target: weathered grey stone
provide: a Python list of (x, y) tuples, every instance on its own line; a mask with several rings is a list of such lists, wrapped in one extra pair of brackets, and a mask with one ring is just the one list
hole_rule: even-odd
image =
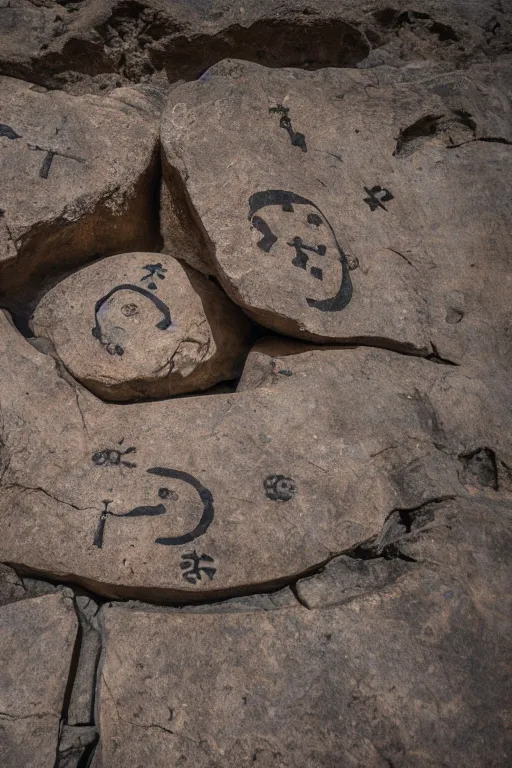
[(363, 597), (381, 587), (387, 586), (409, 570), (406, 563), (400, 559), (386, 560), (385, 558), (367, 559), (342, 555), (330, 562), (320, 574), (298, 581), (296, 587), (298, 599), (308, 608), (316, 608), (334, 604), (342, 604), (356, 598)]
[[(94, 694), (96, 682), (96, 673), (101, 651), (101, 635), (97, 619), (98, 605), (89, 597), (85, 595), (76, 595), (75, 604), (80, 625), (80, 642), (79, 655), (68, 706), (67, 715), (67, 723), (71, 726), (85, 726), (94, 722)], [(81, 745), (81, 737), (78, 741)]]
[(128, 610), (148, 612), (155, 611), (161, 613), (170, 613), (174, 612), (181, 613), (221, 613), (267, 611), (275, 610), (296, 605), (296, 598), (289, 586), (273, 592), (254, 594), (222, 600), (202, 603), (197, 605), (187, 604), (176, 606), (170, 606), (154, 605), (133, 600), (123, 602), (123, 607)]
[[(486, 764), (502, 768), (508, 765), (511, 745), (507, 725), (511, 712), (506, 670), (510, 660), (510, 570), (507, 564), (512, 532), (510, 504), (464, 502), (440, 511), (437, 526), (419, 533), (413, 548), (418, 562), (404, 564), (405, 572), (397, 582), (379, 585), (345, 605), (322, 610), (294, 608), (277, 611), (222, 615), (164, 614), (127, 611), (119, 605), (102, 609), (105, 638), (105, 654), (99, 689), (99, 714), (102, 762), (110, 768), (172, 763), (208, 768), (238, 768), (255, 765), (294, 768), (329, 766), (421, 768), (463, 764), (473, 768)], [(340, 572), (339, 597), (346, 586)]]
[(120, 406), (105, 404), (85, 391), (76, 390), (60, 377), (52, 359), (31, 347), (4, 317), (1, 326), (1, 405), (3, 428), (0, 559), (61, 579), (71, 580), (108, 596), (128, 596), (141, 600), (192, 601), (279, 586), (378, 534), (392, 510), (412, 508), (446, 496), (479, 494), (503, 499), (509, 486), (468, 485), (463, 475), (466, 456), (483, 447), (492, 450), (498, 464), (511, 454), (509, 416), (504, 406), (509, 397), (508, 382), (496, 377), (490, 381), (458, 368), (377, 349), (316, 349), (304, 344), (300, 353), (292, 341), (290, 355), (282, 342), (278, 358), (262, 344), (254, 352), (277, 362), (277, 372), (266, 385), (245, 392)]
[(239, 5), (226, 0), (185, 0), (168, 3), (160, 0), (84, 0), (55, 4), (48, 0), (36, 3), (29, 0), (2, 0), (0, 20), (0, 71), (54, 88), (61, 87), (77, 93), (113, 87), (122, 83), (166, 80), (172, 82), (195, 79), (215, 62), (228, 57), (244, 58), (273, 67), (302, 67), (307, 69), (350, 66), (373, 67), (379, 63), (401, 68), (408, 64), (436, 69), (465, 67), (471, 58), (493, 58), (507, 51), (511, 41), (510, 14), (506, 4), (485, 0), (429, 0), (427, 8), (415, 9), (404, 3), (389, 4), (388, 0), (371, 0), (363, 5), (355, 0), (308, 0), (289, 0), (284, 4), (269, 0)]
[(56, 768), (78, 768), (83, 764), (84, 754), (86, 750), (90, 749), (98, 739), (98, 734), (95, 726), (74, 726), (64, 725), (61, 730)]
[(152, 102), (141, 94), (124, 89), (103, 98), (88, 96), (74, 98), (60, 91), (40, 92), (26, 83), (10, 78), (0, 78), (2, 105), (0, 144), (2, 151), (3, 182), (0, 203), (0, 293), (3, 304), (19, 310), (32, 300), (52, 274), (74, 268), (101, 255), (132, 250), (155, 249), (158, 245), (158, 217), (152, 201), (157, 165), (158, 112)]
[(60, 719), (77, 628), (77, 620), (71, 599), (59, 595), (51, 595), (18, 602), (0, 607), (0, 657), (2, 661), (0, 676), (0, 763), (4, 768), (54, 768), (56, 758)]
[(218, 63), (197, 81), (172, 88), (162, 123), (162, 143), (167, 166), (184, 186), (192, 218), (198, 222), (218, 279), (231, 298), (263, 325), (288, 335), (320, 342), (364, 343), (435, 355), (456, 362), (479, 362), (483, 370), (509, 364), (510, 355), (508, 231), (512, 194), (509, 188), (511, 132), (510, 61), (427, 77), (421, 67), (407, 79), (404, 71), (332, 69), (311, 73), (288, 69), (273, 70), (239, 60)]
[(110, 400), (124, 400), (145, 397), (162, 397), (213, 387), (218, 381), (233, 379), (240, 374), (248, 349), (249, 320), (211, 281), (174, 259), (157, 253), (131, 253), (111, 257), (84, 268), (62, 281), (46, 294), (37, 307), (31, 322), (35, 335), (49, 339), (67, 371), (96, 394)]
[(14, 570), (5, 565), (0, 564), (0, 606), (19, 600), (25, 599), (26, 594), (23, 583)]

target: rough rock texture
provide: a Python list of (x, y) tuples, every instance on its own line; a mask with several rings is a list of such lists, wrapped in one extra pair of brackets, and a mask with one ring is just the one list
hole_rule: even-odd
[(60, 578), (71, 578), (105, 594), (188, 600), (264, 584), (270, 586), (301, 573), (373, 536), (393, 509), (412, 508), (436, 498), (470, 494), (475, 487), (494, 497), (508, 487), (499, 478), (510, 463), (510, 421), (504, 407), (509, 391), (499, 378), (490, 383), (454, 367), (376, 349), (303, 350), (284, 357), (266, 385), (245, 392), (144, 404), (108, 405), (76, 389), (60, 377), (53, 359), (36, 351), (4, 318), (2, 322), (2, 473), (0, 500), (4, 525), (0, 558)]
[(13, 602), (24, 599), (26, 595), (26, 592), (23, 583), (14, 570), (4, 565), (0, 565), (0, 606)]
[(54, 768), (56, 757), (60, 718), (77, 629), (77, 622), (71, 599), (60, 595), (49, 595), (0, 607), (0, 657), (2, 661), (0, 676), (0, 763), (3, 768)]
[(221, 380), (233, 379), (239, 376), (247, 353), (248, 320), (211, 281), (174, 259), (157, 253), (132, 253), (115, 256), (86, 267), (65, 279), (46, 294), (37, 307), (31, 323), (36, 337), (44, 337), (53, 343), (56, 354), (69, 373), (99, 396), (111, 400), (125, 400), (147, 396), (162, 397), (211, 387)]
[[(512, 197), (512, 9), (508, 0), (306, 0), (0, 0), (0, 309), (0, 392), (0, 768), (508, 768), (512, 763), (510, 686), (512, 479), (510, 208)], [(222, 381), (197, 396), (166, 398), (240, 374), (236, 361), (248, 328), (251, 348), (239, 381)]]
[(71, 729), (94, 722), (94, 690), (96, 670), (101, 650), (101, 640), (97, 617), (99, 606), (86, 595), (76, 595), (75, 604), (80, 627), (80, 652), (74, 676), (73, 685), (67, 709), (67, 723)]
[(104, 0), (77, 0), (73, 2), (46, 0), (2, 0), (0, 7), (0, 72), (55, 88), (59, 87), (80, 93), (124, 84), (163, 80), (171, 82), (195, 79), (211, 65), (228, 57), (243, 58), (273, 67), (291, 66), (312, 69), (328, 66), (356, 66), (371, 68), (381, 64), (398, 67), (409, 61), (445, 68), (463, 67), (473, 59), (492, 59), (512, 48), (512, 31), (507, 3), (490, 0), (432, 0), (418, 8), (406, 0), (375, 0), (362, 4), (353, 0), (287, 0), (286, 4), (268, 0), (240, 4), (225, 0)]
[(53, 273), (61, 273), (100, 256), (131, 250), (155, 249), (159, 241), (157, 211), (153, 203), (157, 162), (158, 105), (143, 93), (130, 89), (121, 89), (104, 98), (89, 96), (75, 98), (58, 91), (51, 92), (10, 78), (0, 78), (1, 105), (0, 146), (2, 162), (2, 188), (0, 196), (0, 297), (3, 305), (19, 310), (37, 294)]
[(318, 341), (364, 342), (428, 354), (436, 349), (441, 357), (458, 362), (479, 357), (488, 365), (500, 355), (510, 356), (510, 325), (508, 310), (511, 287), (507, 250), (510, 209), (511, 128), (510, 63), (476, 66), (466, 71), (428, 76), (421, 70), (406, 75), (384, 67), (377, 71), (327, 70), (311, 73), (292, 70), (272, 70), (237, 60), (213, 66), (200, 80), (173, 88), (162, 122), (162, 139), (166, 162), (183, 181), (195, 219), (200, 221), (217, 276), (230, 296), (263, 325), (286, 334)]
[[(368, 587), (347, 604), (320, 610), (299, 607), (275, 611), (228, 614), (180, 614), (109, 607), (102, 610), (105, 643), (99, 690), (100, 754), (104, 765), (116, 768), (129, 764), (136, 767), (174, 763), (186, 766), (234, 768), (256, 765), (273, 767), (348, 766), (373, 768), (450, 766), (462, 763), (469, 768), (506, 765), (512, 745), (505, 728), (512, 715), (506, 680), (511, 657), (508, 628), (511, 579), (507, 563), (512, 533), (510, 504), (465, 501), (440, 505), (429, 521), (405, 544), (409, 558), (398, 581), (393, 571), (395, 560), (381, 560), (390, 577)], [(345, 600), (345, 578), (338, 572), (324, 596), (323, 606)], [(300, 582), (299, 594), (311, 595), (312, 587)]]
[(97, 734), (95, 726), (87, 726), (81, 727), (64, 725), (61, 730), (56, 768), (80, 768), (84, 765), (88, 767), (91, 764), (85, 759), (89, 757), (90, 751), (86, 752), (97, 740)]

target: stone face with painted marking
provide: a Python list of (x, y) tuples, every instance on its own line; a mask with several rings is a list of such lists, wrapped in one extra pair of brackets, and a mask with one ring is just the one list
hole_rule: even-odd
[(437, 350), (440, 357), (457, 362), (480, 359), (482, 367), (496, 365), (496, 357), (504, 359), (509, 337), (507, 315), (511, 282), (506, 255), (512, 192), (510, 182), (511, 101), (506, 95), (507, 64), (492, 70), (483, 66), (426, 80), (422, 69), (406, 83), (392, 70), (336, 70), (314, 72), (271, 70), (248, 62), (224, 61), (209, 70), (200, 80), (174, 88), (163, 116), (162, 139), (166, 165), (182, 179), (194, 217), (202, 223), (211, 262), (223, 287), (252, 317), (273, 330), (313, 341), (363, 342), (375, 346), (393, 346), (426, 354)]
[(102, 255), (158, 246), (158, 213), (151, 202), (157, 164), (158, 107), (141, 92), (126, 88), (115, 91), (107, 97), (84, 96), (76, 98), (59, 91), (46, 92), (22, 81), (3, 77), (0, 81), (2, 108), (0, 139), (2, 150), (2, 180), (0, 228), (0, 290), (3, 306), (32, 301), (53, 273), (61, 274)]
[(1, 404), (4, 436), (0, 506), (3, 528), (0, 559), (59, 577), (65, 576), (109, 595), (136, 595), (162, 599), (193, 600), (263, 585), (276, 585), (366, 540), (394, 509), (411, 507), (433, 498), (473, 492), (476, 482), (492, 495), (499, 480), (486, 473), (466, 475), (466, 465), (476, 449), (487, 445), (498, 458), (507, 454), (512, 429), (503, 414), (505, 391), (458, 369), (381, 350), (368, 349), (316, 350), (311, 348), (257, 352), (268, 357), (269, 380), (257, 388), (236, 393), (141, 404), (111, 405), (71, 385), (59, 374), (53, 359), (36, 351), (4, 318), (2, 324)]
[(59, 734), (59, 727), (68, 677), (78, 624), (72, 601), (69, 597), (55, 594), (17, 602), (0, 607), (0, 657), (2, 661), (0, 692), (0, 764), (5, 768), (54, 768)]
[(114, 256), (87, 267), (65, 279), (46, 294), (36, 309), (32, 322), (35, 335), (52, 341), (57, 356), (73, 376), (96, 394), (110, 400), (125, 400), (150, 396), (161, 397), (208, 388), (222, 380), (232, 379), (239, 375), (247, 351), (246, 342), (250, 324), (243, 313), (209, 280), (171, 257), (156, 253), (133, 253)]

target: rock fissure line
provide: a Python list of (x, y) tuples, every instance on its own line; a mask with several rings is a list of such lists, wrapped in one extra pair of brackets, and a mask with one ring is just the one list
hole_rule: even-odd
[(56, 502), (70, 507), (78, 511), (96, 511), (101, 512), (103, 508), (89, 507), (82, 508), (70, 502), (56, 497), (41, 487), (32, 487), (17, 483), (13, 483), (11, 484), (0, 484), (0, 488), (7, 490), (20, 490), (20, 493), (29, 492), (39, 492)]

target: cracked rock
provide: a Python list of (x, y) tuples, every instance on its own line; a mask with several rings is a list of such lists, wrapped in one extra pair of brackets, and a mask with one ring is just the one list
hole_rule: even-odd
[(267, 68), (243, 61), (227, 60), (212, 67), (200, 79), (173, 87), (162, 120), (161, 134), (165, 165), (181, 181), (191, 217), (200, 224), (209, 262), (226, 292), (253, 318), (271, 330), (310, 341), (356, 343), (394, 348), (426, 355), (434, 351), (444, 360), (495, 369), (508, 368), (510, 338), (508, 314), (510, 287), (507, 222), (511, 216), (512, 106), (506, 80), (510, 80), (510, 62), (476, 65), (464, 71), (427, 77), (421, 66), (406, 78), (403, 71), (385, 67), (368, 70), (332, 69), (313, 72)]
[(221, 381), (235, 378), (240, 374), (247, 351), (248, 319), (211, 281), (175, 259), (159, 253), (130, 253), (110, 257), (84, 268), (63, 280), (45, 295), (37, 307), (32, 320), (35, 335), (50, 340), (58, 357), (68, 372), (98, 396), (111, 400), (140, 399), (146, 397), (162, 397), (209, 388)]
[[(465, 501), (439, 511), (438, 528), (418, 533), (414, 550), (419, 559), (396, 580), (372, 584), (344, 605), (333, 605), (337, 585), (341, 602), (346, 588), (344, 569), (336, 570), (324, 594), (326, 610), (292, 607), (263, 613), (193, 614), (127, 610), (121, 606), (106, 606), (101, 612), (105, 638), (105, 654), (99, 685), (99, 720), (102, 736), (101, 760), (111, 768), (144, 765), (148, 754), (155, 765), (174, 763), (205, 768), (220, 764), (225, 768), (255, 765), (284, 768), (309, 768), (314, 765), (419, 768), (458, 764), (462, 750), (467, 768), (478, 768), (486, 764), (506, 766), (511, 743), (505, 723), (511, 712), (506, 672), (510, 661), (509, 624), (511, 578), (507, 554), (511, 545), (510, 504)], [(301, 583), (312, 602), (319, 604), (321, 594), (306, 586), (321, 576)]]
[[(392, 510), (410, 509), (440, 498), (471, 493), (460, 481), (460, 457), (480, 446), (492, 446), (498, 459), (510, 455), (511, 428), (503, 405), (508, 399), (508, 387), (461, 369), (387, 351), (368, 348), (322, 349), (281, 341), (261, 342), (249, 357), (247, 367), (266, 359), (267, 380), (259, 387), (234, 393), (119, 406), (102, 402), (85, 390), (77, 390), (61, 377), (53, 359), (32, 347), (4, 317), (0, 326), (2, 435), (0, 505), (3, 524), (0, 559), (58, 578), (63, 576), (107, 597), (130, 597), (141, 600), (191, 602), (277, 586), (376, 536)], [(485, 497), (505, 496), (505, 490), (483, 487), (478, 491)]]
[(26, 591), (22, 581), (17, 575), (15, 571), (7, 566), (0, 563), (0, 606), (16, 601), (25, 599), (26, 595)]
[(366, 559), (342, 555), (330, 562), (320, 574), (297, 581), (296, 590), (299, 601), (307, 608), (316, 608), (341, 604), (366, 595), (391, 584), (408, 570), (408, 564), (399, 559), (388, 560), (384, 558)]
[(27, 600), (0, 607), (0, 657), (2, 661), (0, 676), (0, 764), (6, 768), (54, 768), (59, 732), (59, 725), (77, 629), (77, 621), (72, 602), (69, 598), (55, 594)]
[[(94, 722), (94, 693), (96, 681), (96, 672), (101, 650), (101, 636), (97, 619), (98, 605), (91, 599), (84, 595), (76, 595), (75, 604), (80, 626), (80, 649), (67, 712), (67, 722), (69, 726), (83, 727)], [(77, 731), (80, 746), (82, 741), (81, 732)]]
[(58, 759), (56, 768), (80, 768), (86, 755), (86, 751), (90, 751), (98, 739), (98, 734), (95, 726), (74, 726), (64, 725), (61, 730), (58, 752)]
[(55, 272), (61, 274), (101, 255), (155, 247), (158, 242), (158, 222), (152, 199), (157, 173), (157, 111), (150, 99), (124, 88), (106, 97), (87, 96), (74, 98), (60, 91), (41, 92), (27, 83), (5, 77), (0, 79), (0, 91), (2, 98), (2, 121), (18, 135), (14, 139), (3, 132), (0, 136), (3, 172), (0, 205), (4, 212), (0, 219), (0, 296), (2, 303), (21, 311), (34, 300)]
[(287, 0), (286, 4), (265, 0), (241, 5), (224, 0), (175, 0), (170, 4), (157, 0), (83, 0), (52, 2), (48, 0), (0, 0), (0, 71), (54, 88), (61, 88), (76, 93), (101, 90), (129, 83), (190, 80), (196, 78), (215, 62), (228, 57), (243, 58), (273, 67), (317, 68), (356, 66), (372, 68), (381, 63), (394, 67), (414, 67), (458, 69), (467, 65), (468, 58), (495, 58), (511, 49), (510, 17), (505, 3), (489, 0), (430, 0), (427, 9), (418, 10), (402, 3), (389, 4), (389, 0), (373, 0), (363, 5), (353, 0)]

